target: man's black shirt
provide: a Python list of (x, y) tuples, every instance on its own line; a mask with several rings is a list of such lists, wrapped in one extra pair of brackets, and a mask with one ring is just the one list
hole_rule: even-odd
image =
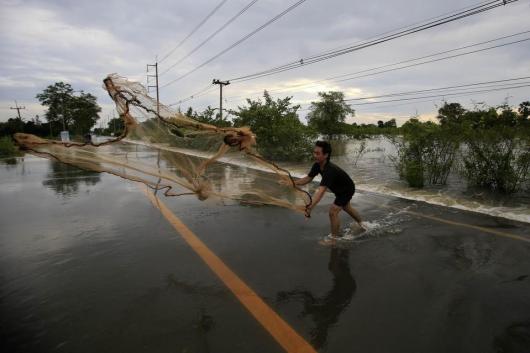
[(326, 162), (323, 170), (320, 170), (320, 164), (315, 162), (307, 176), (314, 178), (318, 174), (322, 174), (322, 179), (320, 185), (328, 188), (336, 195), (351, 193), (355, 191), (355, 185), (353, 181), (346, 172), (336, 165), (330, 162)]

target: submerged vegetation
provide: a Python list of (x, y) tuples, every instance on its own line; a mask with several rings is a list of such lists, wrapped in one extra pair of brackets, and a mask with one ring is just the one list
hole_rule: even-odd
[(21, 156), (22, 154), (19, 150), (15, 145), (11, 137), (7, 136), (2, 136), (4, 137), (0, 137), (0, 158), (7, 158)]
[[(477, 186), (504, 193), (511, 193), (519, 191), (530, 178), (530, 127), (529, 112), (530, 102), (522, 102), (517, 110), (505, 104), (498, 107), (477, 107), (470, 112), (457, 103), (446, 103), (439, 109), (437, 118), (440, 124), (429, 122), (421, 122), (414, 118), (411, 119), (401, 127), (401, 136), (392, 138), (397, 150), (397, 155), (393, 159), (400, 176), (412, 187), (422, 187), (426, 184), (445, 184), (450, 171), (456, 167), (470, 186)], [(454, 162), (458, 160), (458, 165)]]

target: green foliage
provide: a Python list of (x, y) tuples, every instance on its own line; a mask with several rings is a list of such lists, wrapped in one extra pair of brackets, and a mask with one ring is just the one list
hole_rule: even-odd
[(472, 119), (472, 127), (462, 131), (463, 139), (465, 146), (465, 151), (462, 158), (463, 164), (462, 172), (470, 185), (478, 186), (505, 193), (512, 193), (518, 191), (530, 177), (530, 133), (528, 121), (528, 116), (524, 117), (524, 108), (516, 112), (505, 105), (499, 107), (500, 113), (494, 108), (469, 112), (469, 119)]
[(521, 124), (523, 124), (526, 122), (528, 122), (528, 119), (530, 115), (530, 101), (527, 101), (520, 103), (518, 110), (520, 121), (521, 119)]
[(528, 177), (530, 165), (530, 144), (528, 139), (516, 139), (513, 129), (503, 128), (500, 132), (498, 129), (478, 130), (468, 132), (465, 138), (467, 149), (466, 153), (463, 158), (464, 168), (463, 172), (469, 183), (473, 185), (480, 186), (505, 193), (512, 193), (518, 190)]
[(110, 119), (106, 128), (95, 128), (94, 131), (97, 135), (110, 136), (120, 136), (123, 132), (125, 128), (124, 120), (120, 117), (116, 118)]
[(328, 139), (332, 139), (333, 136), (345, 133), (347, 126), (345, 120), (348, 115), (354, 115), (354, 111), (344, 100), (344, 92), (331, 91), (329, 92), (319, 92), (320, 101), (316, 102), (311, 102), (310, 112), (308, 115), (308, 125), (320, 134), (327, 135)]
[(57, 136), (60, 130), (59, 125), (52, 123), (41, 123), (38, 114), (35, 118), (27, 121), (18, 118), (10, 118), (5, 122), (0, 124), (0, 136), (11, 136), (17, 132), (23, 132), (29, 134), (46, 137), (50, 137)]
[(185, 114), (187, 117), (191, 118), (200, 122), (212, 125), (219, 127), (229, 127), (233, 124), (228, 120), (224, 118), (221, 120), (220, 115), (215, 113), (215, 108), (208, 106), (203, 112), (194, 111), (190, 106)]
[(49, 123), (42, 124), (37, 114), (36, 118), (26, 121), (18, 118), (11, 118), (7, 121), (0, 124), (0, 136), (11, 136), (15, 133), (20, 132), (33, 134), (38, 136), (42, 136), (49, 137), (54, 135), (54, 131), (57, 135), (60, 130), (59, 127)]
[(40, 101), (42, 105), (48, 107), (45, 116), (47, 121), (62, 125), (63, 121), (67, 129), (71, 131), (75, 134), (82, 135), (88, 132), (96, 123), (99, 118), (98, 114), (101, 110), (96, 101), (96, 97), (88, 93), (81, 91), (80, 96), (75, 96), (74, 91), (70, 84), (62, 82), (58, 82), (53, 85), (48, 86), (42, 93), (37, 94), (36, 98)]
[(415, 119), (411, 119), (401, 127), (402, 139), (393, 138), (399, 154), (394, 160), (400, 176), (406, 180), (412, 187), (422, 187), (425, 183), (434, 184), (445, 184), (459, 150), (462, 162), (461, 171), (469, 185), (485, 187), (495, 191), (510, 193), (517, 191), (528, 179), (530, 172), (530, 123), (528, 117), (530, 102), (522, 102), (517, 111), (507, 104), (496, 107), (477, 107), (472, 111), (465, 110), (459, 103), (445, 103), (438, 112), (439, 125), (429, 122), (422, 123)]
[(274, 101), (266, 90), (264, 93), (264, 101), (247, 99), (248, 106), (244, 107), (238, 107), (238, 110), (230, 112), (235, 116), (233, 122), (236, 127), (248, 126), (255, 133), (258, 144), (258, 151), (266, 158), (277, 160), (297, 160), (310, 158), (312, 149), (312, 142), (316, 135), (312, 130), (302, 124), (298, 118), (297, 112), (299, 105), (291, 105), (291, 97), (288, 97)]
[(420, 122), (417, 118), (412, 118), (402, 126), (401, 130), (403, 134), (401, 138), (390, 139), (394, 142), (399, 155), (393, 159), (397, 169), (401, 178), (405, 179), (411, 187), (423, 187), (426, 182), (430, 184), (445, 184), (454, 162), (459, 144), (458, 140), (451, 131), (451, 130), (431, 122)]
[(8, 136), (3, 136), (5, 137), (0, 137), (0, 158), (11, 157), (13, 157), (21, 155), (20, 151), (18, 149), (13, 142), (13, 140)]
[(23, 120), (18, 118), (11, 118), (7, 120), (9, 121), (2, 123), (0, 123), (0, 136), (10, 136), (17, 132), (25, 132), (25, 124)]
[(467, 180), (469, 185), (478, 186), (505, 193), (513, 193), (520, 189), (528, 179), (530, 170), (530, 122), (528, 118), (530, 102), (524, 102), (519, 105), (519, 109), (515, 110), (507, 104), (503, 104), (497, 107), (477, 107), (472, 111), (465, 110), (457, 103), (445, 104), (439, 111), (438, 118), (442, 124), (451, 134), (446, 138), (457, 137), (462, 141), (462, 173)]
[(449, 103), (445, 102), (443, 106), (438, 110), (438, 114), (437, 118), (442, 126), (450, 125), (455, 124), (457, 125), (462, 123), (464, 114), (466, 111), (461, 105), (460, 103)]
[(342, 127), (343, 131), (343, 135), (357, 139), (369, 138), (373, 136), (383, 135), (387, 135), (392, 136), (399, 134), (400, 130), (401, 129), (397, 128), (395, 119), (391, 119), (386, 122), (382, 121), (378, 121), (378, 125), (370, 124), (362, 124), (358, 125), (357, 123), (349, 124), (344, 123)]

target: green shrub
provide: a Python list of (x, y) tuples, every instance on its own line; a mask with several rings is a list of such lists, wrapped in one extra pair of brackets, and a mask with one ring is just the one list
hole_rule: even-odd
[(257, 101), (247, 100), (249, 107), (239, 107), (239, 110), (230, 112), (235, 116), (233, 125), (239, 127), (248, 126), (256, 136), (257, 146), (258, 150), (265, 158), (280, 161), (296, 161), (308, 159), (311, 155), (313, 144), (313, 140), (316, 136), (313, 130), (302, 124), (298, 118), (297, 113), (299, 106), (292, 106), (290, 102), (291, 97), (288, 97), (274, 101), (266, 91), (264, 94), (265, 101), (255, 100)]
[(4, 158), (7, 157), (13, 157), (23, 155), (15, 145), (11, 137), (9, 136), (5, 136), (0, 138), (0, 157)]
[(462, 157), (463, 163), (463, 174), (470, 185), (485, 187), (495, 191), (506, 193), (513, 193), (521, 189), (524, 183), (528, 181), (530, 170), (530, 139), (516, 136), (516, 129), (505, 127), (501, 129), (475, 130), (467, 133), (465, 139), (465, 150)]
[(402, 126), (403, 137), (397, 137), (387, 136), (396, 147), (397, 152), (397, 156), (392, 158), (400, 177), (406, 180), (410, 187), (423, 187), (426, 183), (433, 184), (446, 184), (448, 176), (453, 165), (459, 145), (458, 138), (448, 129), (442, 127), (431, 122), (421, 122), (417, 119), (413, 118)]

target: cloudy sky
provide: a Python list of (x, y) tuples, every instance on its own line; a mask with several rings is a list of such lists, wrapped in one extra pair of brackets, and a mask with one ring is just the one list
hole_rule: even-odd
[[(58, 80), (70, 83), (74, 88), (95, 94), (103, 110), (101, 117), (106, 120), (113, 110), (113, 104), (102, 87), (102, 80), (108, 73), (115, 73), (145, 83), (146, 65), (164, 57), (184, 39), (222, 0), (136, 1), (29, 1), (1, 0), (0, 23), (0, 122), (13, 117), (15, 101), (27, 108), (21, 112), (25, 119), (45, 112), (34, 96)], [(418, 66), (340, 82), (327, 81), (305, 86), (301, 84), (398, 62), (530, 30), (530, 0), (521, 0), (506, 6), (312, 65), (259, 79), (229, 85), (224, 89), (225, 107), (234, 108), (245, 103), (243, 97), (258, 98), (264, 89), (273, 90), (273, 96), (282, 97), (289, 95), (304, 108), (317, 97), (318, 91), (341, 90), (349, 98), (361, 97), (530, 76), (530, 41)], [(388, 0), (357, 1), (335, 0), (307, 0), (277, 21), (207, 65), (184, 78), (161, 89), (161, 102), (169, 105), (193, 94), (210, 84), (213, 78), (224, 80), (256, 72), (312, 55), (357, 43), (383, 33), (475, 4), (480, 0), (421, 0), (392, 1)], [(348, 120), (367, 123), (396, 118), (399, 125), (413, 115), (419, 115), (424, 119), (431, 119), (443, 99), (460, 102), (470, 109), (475, 102), (485, 102), (490, 105), (502, 104), (505, 100), (514, 105), (530, 98), (530, 87), (501, 89), (496, 91), (389, 103), (355, 106), (356, 116)], [(297, 1), (259, 0), (214, 38), (177, 66), (160, 76), (161, 87), (183, 75), (225, 49)], [(248, 4), (252, 0), (227, 0), (204, 25), (160, 64), (160, 72), (164, 71), (189, 52)], [(181, 104), (183, 111), (189, 106), (201, 110), (210, 105), (217, 108), (219, 101), (218, 90), (213, 91)], [(530, 38), (530, 32), (473, 49)], [(308, 110), (301, 110), (300, 114), (303, 119)]]

